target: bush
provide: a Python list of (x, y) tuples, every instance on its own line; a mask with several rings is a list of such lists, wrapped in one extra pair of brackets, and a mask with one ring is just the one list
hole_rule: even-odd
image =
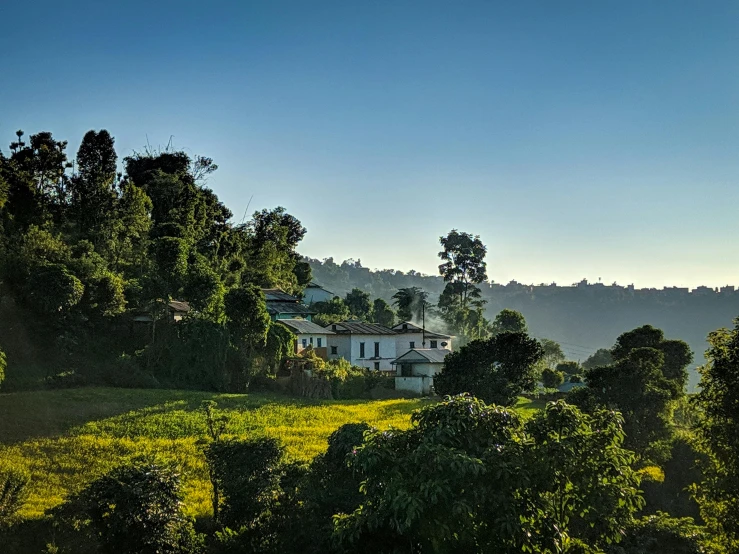
[(27, 495), (27, 486), (29, 482), (29, 477), (27, 473), (17, 469), (11, 468), (9, 469), (0, 469), (0, 527), (5, 527), (14, 522), (17, 513), (23, 504)]
[(542, 373), (542, 382), (545, 388), (555, 389), (564, 383), (564, 374), (560, 371), (552, 370), (546, 367)]
[(161, 383), (152, 375), (142, 370), (139, 366), (135, 358), (124, 354), (113, 362), (102, 377), (103, 382), (108, 385), (115, 387), (126, 388), (159, 388)]
[(99, 544), (101, 552), (114, 554), (156, 554), (166, 552), (193, 553), (203, 551), (203, 539), (194, 532), (192, 522), (182, 514), (182, 497), (180, 475), (171, 468), (153, 461), (136, 460), (131, 465), (120, 466), (108, 474), (94, 481), (58, 509), (63, 519), (69, 521), (74, 528), (84, 530)]
[(252, 523), (266, 510), (271, 506), (272, 494), (277, 487), (279, 474), (276, 470), (285, 451), (276, 439), (265, 437), (247, 441), (233, 440), (224, 440), (214, 441), (205, 448), (205, 456), (214, 480), (217, 484), (221, 498), (220, 519), (224, 524), (232, 527)]
[(581, 375), (573, 374), (574, 375), (569, 375), (569, 382), (572, 383), (582, 383), (583, 379)]
[(579, 375), (583, 373), (583, 368), (578, 362), (574, 361), (565, 361), (557, 364), (555, 370), (571, 376), (575, 375)]
[(645, 553), (664, 554), (701, 554), (707, 551), (701, 546), (707, 539), (705, 528), (695, 525), (691, 518), (673, 518), (667, 513), (660, 513), (637, 520), (627, 529), (624, 539), (618, 545), (613, 545), (606, 549), (607, 554), (641, 554)]

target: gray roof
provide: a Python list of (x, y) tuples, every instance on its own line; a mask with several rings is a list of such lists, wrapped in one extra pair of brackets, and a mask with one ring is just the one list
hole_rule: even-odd
[[(399, 323), (392, 327), (392, 330), (399, 334), (408, 333), (424, 333), (423, 328), (409, 321), (404, 321)], [(449, 339), (452, 338), (448, 335), (432, 332), (428, 330), (425, 330), (425, 337), (433, 339)], [(405, 324), (406, 329), (402, 329)]]
[(271, 315), (287, 314), (304, 315), (311, 315), (316, 313), (316, 312), (299, 303), (287, 302), (281, 302), (273, 301), (266, 303), (267, 312)]
[(353, 334), (376, 335), (395, 335), (396, 333), (390, 329), (381, 325), (370, 323), (366, 323), (359, 321), (343, 321), (326, 326), (326, 328), (332, 330), (337, 334)]
[(414, 349), (416, 348), (410, 350), (390, 363), (394, 364), (399, 363), (407, 354), (415, 353), (426, 359), (430, 363), (443, 363), (445, 358), (451, 351), (444, 349)]
[(189, 312), (191, 308), (188, 302), (172, 300), (167, 304), (171, 309), (177, 312)]
[(264, 294), (265, 294), (265, 298), (268, 303), (273, 301), (282, 302), (290, 302), (299, 303), (299, 299), (296, 297), (284, 292), (280, 289), (275, 288), (273, 289), (262, 289)]
[(314, 282), (310, 282), (306, 287), (307, 288), (317, 288), (325, 291), (326, 292), (333, 294), (332, 292), (326, 289), (320, 285)]
[(289, 328), (294, 334), (321, 334), (330, 335), (335, 334), (330, 330), (322, 327), (310, 321), (302, 319), (282, 319), (276, 321), (282, 324)]

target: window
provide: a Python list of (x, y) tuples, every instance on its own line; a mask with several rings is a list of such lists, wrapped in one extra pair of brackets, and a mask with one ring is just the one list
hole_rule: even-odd
[(437, 348), (437, 341), (435, 340), (431, 340), (430, 343), (430, 348)]
[(317, 347), (320, 348), (322, 347), (322, 338), (318, 337), (320, 338), (317, 338)]
[(375, 362), (374, 364), (374, 368), (375, 370), (379, 370), (380, 368), (380, 364), (379, 362)]
[(412, 376), (412, 365), (410, 364), (401, 364), (401, 376), (405, 377), (409, 377)]
[(361, 343), (359, 343), (359, 358), (364, 358), (365, 356), (365, 343), (363, 342)]
[(311, 345), (313, 345), (313, 337), (310, 337), (309, 340)]
[(412, 349), (415, 348), (415, 343), (414, 341), (410, 341), (409, 343), (409, 347)]
[(380, 344), (379, 342), (375, 342), (374, 345), (374, 356), (375, 358), (379, 358), (380, 356)]
[(302, 347), (305, 348), (307, 347), (307, 339), (303, 338), (302, 341)]
[(331, 354), (333, 355), (337, 355), (337, 346), (331, 346)]

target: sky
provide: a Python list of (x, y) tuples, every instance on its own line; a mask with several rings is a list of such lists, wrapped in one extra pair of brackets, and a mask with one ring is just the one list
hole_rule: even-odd
[(647, 287), (739, 284), (739, 1), (481, 1), (389, 0), (188, 2), (0, 1), (0, 147), (5, 153), (18, 128), (30, 134), (46, 130), (67, 141), (72, 156), (86, 130), (106, 128), (114, 135), (119, 156), (165, 145), (213, 158), (220, 168), (207, 183), (234, 212), (236, 221), (258, 209), (283, 206), (309, 229), (299, 251), (313, 258), (360, 259), (363, 266), (437, 273), (439, 238), (454, 228), (480, 236), (488, 248), (488, 276), (496, 282), (572, 284), (583, 279)]

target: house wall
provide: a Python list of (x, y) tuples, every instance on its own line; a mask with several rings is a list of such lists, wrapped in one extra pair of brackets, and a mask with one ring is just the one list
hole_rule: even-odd
[(322, 289), (309, 287), (305, 289), (303, 301), (306, 304), (310, 304), (315, 302), (328, 301), (332, 300), (334, 295)]
[[(379, 363), (379, 369), (383, 371), (391, 371), (395, 370), (391, 363), (397, 357), (396, 348), (396, 337), (392, 335), (363, 335), (354, 334), (350, 335), (329, 335), (328, 341), (329, 349), (329, 359), (334, 359), (342, 357), (348, 360), (352, 365), (375, 369), (375, 363)], [(374, 342), (380, 342), (379, 358), (374, 357)], [(363, 341), (365, 345), (365, 356), (360, 358), (360, 345)], [(337, 346), (337, 354), (331, 355), (331, 346)]]
[(432, 377), (438, 373), (440, 373), (444, 365), (440, 363), (413, 363), (412, 368), (413, 376), (421, 376)]
[[(324, 334), (297, 334), (296, 349), (296, 353), (298, 353), (309, 346), (311, 346), (315, 349), (322, 348), (326, 348), (328, 343), (328, 335)], [(318, 342), (319, 338), (321, 342), (320, 346)], [(303, 341), (305, 341), (306, 345), (303, 345)]]
[(416, 377), (399, 377), (395, 376), (395, 389), (401, 391), (408, 391), (420, 395), (427, 395), (431, 394), (433, 385), (433, 378), (424, 376)]
[[(423, 348), (422, 344), (423, 340), (423, 333), (398, 333), (396, 340), (396, 350), (399, 357), (411, 349), (410, 342), (414, 342), (414, 348)], [(448, 338), (444, 340), (440, 339), (433, 339), (438, 341), (436, 348), (445, 349), (451, 351), (451, 342)], [(427, 336), (425, 348), (431, 348), (430, 340)], [(443, 347), (441, 346), (441, 342), (447, 342), (447, 346)]]

